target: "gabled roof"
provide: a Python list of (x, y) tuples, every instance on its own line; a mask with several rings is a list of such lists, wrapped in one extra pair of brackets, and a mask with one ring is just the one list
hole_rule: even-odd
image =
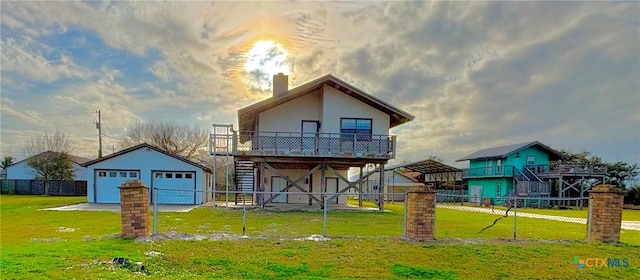
[(146, 143), (142, 143), (135, 146), (130, 147), (109, 155), (105, 156), (101, 158), (86, 162), (81, 166), (87, 167), (94, 164), (128, 153), (137, 150), (141, 148), (146, 148), (151, 149), (164, 154), (171, 157), (189, 164), (200, 168), (209, 172), (212, 170), (205, 166), (192, 161), (181, 156), (170, 153), (164, 150), (154, 146)]
[(535, 146), (547, 152), (550, 160), (556, 160), (562, 158), (561, 154), (545, 145), (537, 141), (522, 143), (503, 146), (485, 149), (476, 152), (463, 157), (455, 161), (460, 161), (480, 159), (504, 158), (511, 154), (516, 153), (527, 148)]
[(330, 74), (328, 74), (289, 90), (285, 93), (278, 96), (272, 97), (240, 109), (238, 113), (239, 126), (240, 130), (248, 131), (253, 130), (253, 126), (257, 113), (261, 112), (318, 90), (324, 85), (330, 86), (379, 110), (384, 112), (390, 116), (390, 128), (394, 127), (413, 120), (414, 116), (379, 99)]
[[(27, 161), (34, 158), (45, 156), (49, 154), (60, 154), (59, 152), (47, 151), (41, 153), (27, 158), (12, 164), (9, 166), (13, 166), (19, 163)], [(88, 158), (67, 154), (71, 162), (81, 165), (89, 160)]]

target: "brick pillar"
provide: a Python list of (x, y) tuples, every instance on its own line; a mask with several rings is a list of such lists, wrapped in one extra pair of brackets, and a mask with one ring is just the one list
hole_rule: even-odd
[(618, 242), (620, 238), (621, 223), (622, 219), (623, 195), (624, 191), (622, 189), (612, 185), (600, 185), (589, 191), (593, 197), (592, 201), (593, 205), (591, 205), (592, 209), (591, 226), (591, 241), (612, 242)]
[(149, 236), (150, 232), (150, 218), (149, 195), (148, 188), (142, 184), (140, 180), (129, 180), (120, 186), (121, 212), (122, 238), (134, 238), (142, 236)]
[(416, 186), (414, 189), (408, 192), (407, 215), (407, 224), (406, 229), (407, 233), (406, 237), (410, 240), (419, 241), (426, 241), (435, 240), (435, 191), (429, 189), (425, 186)]

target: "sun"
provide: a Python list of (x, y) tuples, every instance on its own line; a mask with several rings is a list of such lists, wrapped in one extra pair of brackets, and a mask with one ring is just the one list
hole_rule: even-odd
[(288, 52), (282, 45), (270, 40), (263, 40), (255, 42), (250, 50), (245, 54), (246, 60), (244, 64), (244, 71), (249, 82), (250, 88), (263, 91), (270, 91), (272, 84), (272, 76), (279, 73), (290, 75), (290, 67), (288, 59)]

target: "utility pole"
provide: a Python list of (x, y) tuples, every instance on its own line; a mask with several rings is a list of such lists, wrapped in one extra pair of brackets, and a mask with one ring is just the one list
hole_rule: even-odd
[(102, 136), (101, 117), (101, 111), (99, 110), (97, 110), (97, 114), (96, 129), (98, 129), (99, 134), (98, 135), (99, 141), (98, 158), (102, 158)]

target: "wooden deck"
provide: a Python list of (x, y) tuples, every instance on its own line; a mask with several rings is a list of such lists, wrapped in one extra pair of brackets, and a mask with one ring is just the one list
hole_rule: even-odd
[(607, 175), (607, 169), (606, 165), (561, 165), (557, 166), (541, 165), (529, 165), (525, 167), (531, 171), (531, 172), (544, 179), (551, 179), (563, 177), (591, 177), (595, 176), (599, 177)]
[(234, 132), (230, 134), (212, 134), (210, 138), (210, 154), (215, 155), (227, 155), (243, 157), (271, 157), (294, 158), (319, 158), (387, 160), (395, 158), (396, 136), (380, 135), (323, 133), (265, 132), (253, 132)]

